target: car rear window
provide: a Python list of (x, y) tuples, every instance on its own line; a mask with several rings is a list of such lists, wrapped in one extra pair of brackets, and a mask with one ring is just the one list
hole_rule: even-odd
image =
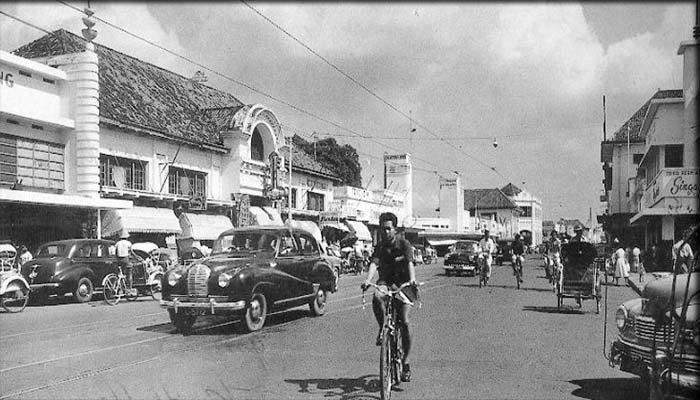
[(214, 242), (212, 254), (221, 254), (244, 253), (256, 251), (275, 251), (276, 241), (276, 234), (263, 232), (239, 232), (221, 236)]
[(458, 242), (456, 245), (456, 249), (462, 251), (476, 251), (477, 249), (477, 243), (475, 242)]

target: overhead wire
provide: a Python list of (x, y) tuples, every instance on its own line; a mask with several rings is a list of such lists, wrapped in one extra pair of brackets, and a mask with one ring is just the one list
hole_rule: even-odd
[(279, 30), (313, 54), (319, 58), (325, 63), (345, 77), (363, 89), (384, 104), (435, 137), (439, 140), (447, 144), (455, 150), (494, 172), (502, 178), (507, 181), (509, 180), (493, 166), (490, 166), (479, 159), (463, 151), (459, 148), (414, 119), (409, 115), (402, 111), (379, 95), (354, 78), (304, 43), (254, 7), (244, 0), (238, 0), (242, 3)]
[[(92, 18), (99, 21), (132, 37), (142, 41), (174, 56), (206, 70), (222, 78), (244, 87), (251, 91), (259, 94), (311, 117), (331, 125), (337, 128), (350, 133), (359, 138), (371, 140), (376, 143), (398, 152), (403, 152), (403, 150), (378, 141), (373, 137), (361, 134), (357, 132), (302, 108), (265, 92), (241, 81), (228, 76), (188, 57), (179, 54), (148, 39), (142, 37), (116, 25), (94, 14)], [(58, 2), (80, 13), (84, 14), (85, 11), (62, 0), (55, 0)], [(419, 160), (434, 165), (430, 161), (416, 157), (412, 159)]]

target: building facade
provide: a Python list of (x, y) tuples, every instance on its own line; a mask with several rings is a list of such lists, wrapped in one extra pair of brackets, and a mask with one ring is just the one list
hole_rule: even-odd
[(533, 245), (537, 245), (542, 243), (543, 234), (542, 227), (542, 203), (540, 199), (528, 192), (519, 188), (511, 183), (500, 189), (506, 196), (522, 211), (518, 217), (518, 232), (524, 237), (526, 241)]

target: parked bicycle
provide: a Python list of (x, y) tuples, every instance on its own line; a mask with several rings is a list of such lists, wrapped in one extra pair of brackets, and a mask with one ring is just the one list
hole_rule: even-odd
[[(399, 307), (395, 307), (395, 301), (400, 301), (412, 305), (414, 304), (404, 295), (400, 294), (402, 290), (410, 285), (410, 282), (406, 282), (394, 290), (384, 288), (372, 283), (368, 284), (381, 292), (384, 296), (385, 306), (384, 320), (381, 332), (380, 369), (381, 400), (388, 400), (391, 396), (391, 387), (400, 385), (403, 369), (403, 342), (402, 325), (397, 323)], [(363, 309), (365, 308), (366, 302), (363, 291), (362, 299)]]
[(118, 266), (118, 274), (112, 273), (106, 276), (103, 283), (104, 289), (104, 301), (108, 304), (115, 305), (120, 301), (122, 297), (125, 297), (127, 301), (135, 301), (138, 296), (138, 291), (134, 290), (131, 284), (127, 283), (126, 275), (123, 272), (121, 266)]

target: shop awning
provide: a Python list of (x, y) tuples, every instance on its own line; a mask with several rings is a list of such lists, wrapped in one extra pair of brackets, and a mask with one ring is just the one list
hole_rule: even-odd
[(180, 214), (180, 226), (182, 229), (182, 237), (187, 238), (191, 238), (195, 240), (216, 240), (220, 234), (225, 231), (234, 228), (228, 217), (221, 215), (213, 215), (186, 213)]
[(103, 237), (117, 236), (123, 231), (130, 233), (149, 233), (180, 234), (182, 231), (179, 222), (172, 209), (168, 208), (142, 207), (134, 207), (129, 209), (109, 210), (102, 214), (102, 226), (101, 233)]
[(40, 193), (22, 190), (0, 189), (0, 202), (6, 202), (13, 203), (71, 207), (89, 209), (99, 209), (103, 210), (112, 209), (131, 209), (134, 203), (130, 200), (94, 198), (84, 196), (47, 193)]
[(669, 215), (669, 213), (666, 209), (661, 207), (655, 208), (646, 208), (641, 211), (633, 216), (630, 220), (630, 224), (633, 224), (638, 221), (642, 218), (646, 216), (658, 216)]
[(276, 225), (280, 226), (284, 224), (283, 223), (279, 214), (276, 210), (270, 207), (263, 207), (253, 206), (248, 209), (255, 217), (258, 225)]
[(457, 242), (457, 240), (451, 239), (427, 239), (428, 243), (432, 246), (447, 246), (452, 245)]
[(364, 223), (358, 221), (346, 220), (344, 222), (357, 237), (359, 240), (366, 241), (373, 241), (370, 231)]

